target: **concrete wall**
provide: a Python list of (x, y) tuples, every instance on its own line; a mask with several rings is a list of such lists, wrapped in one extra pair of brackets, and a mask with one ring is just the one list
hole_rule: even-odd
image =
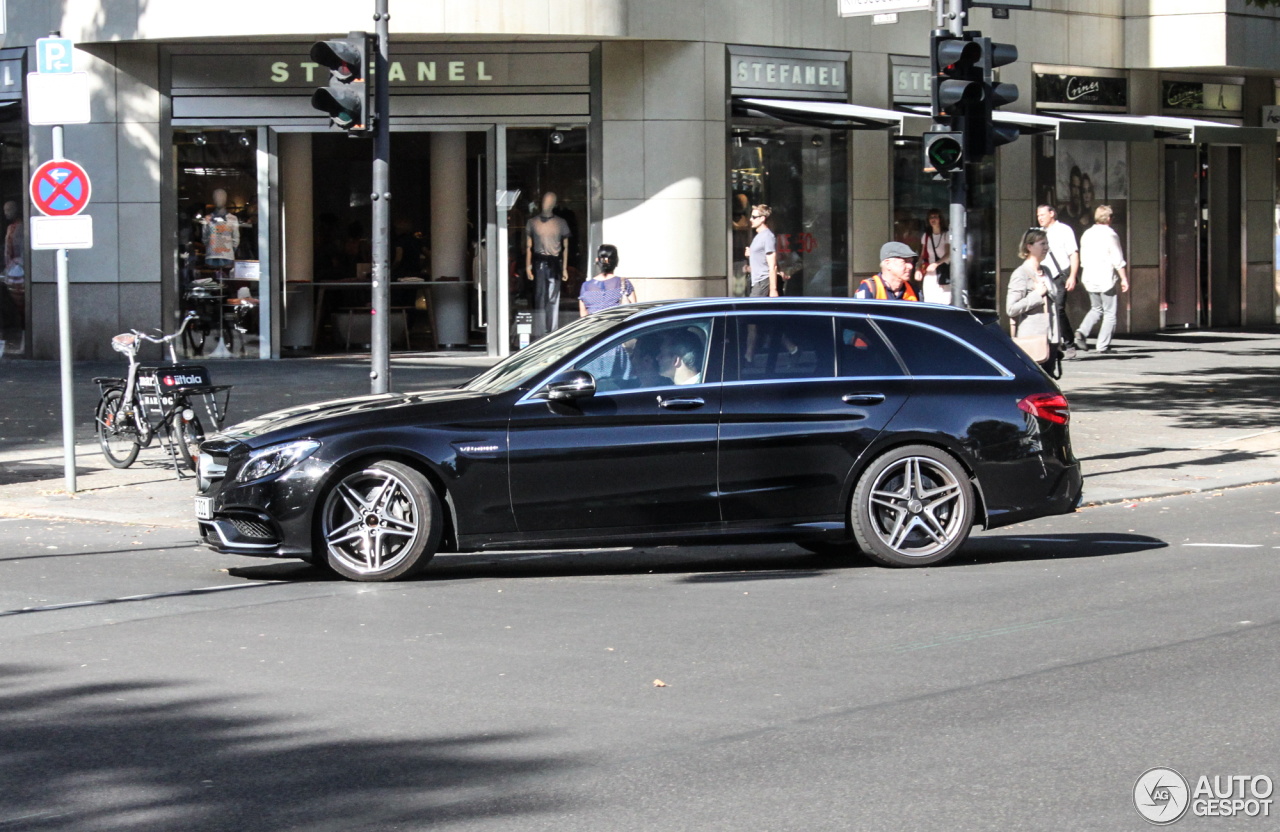
[[(157, 47), (149, 44), (121, 44), (95, 47), (93, 54), (77, 49), (75, 66), (92, 74), (92, 123), (64, 127), (65, 156), (83, 164), (94, 185), (88, 213), (94, 220), (94, 248), (69, 252), (69, 270), (76, 358), (111, 358), (110, 337), (130, 328), (161, 327), (160, 105)], [(31, 274), (33, 319), (30, 326), (34, 357), (45, 359), (57, 357), (56, 293), (54, 252), (33, 252)], [(28, 138), (31, 167), (52, 157), (52, 127), (32, 127)]]
[(635, 285), (641, 300), (726, 294), (726, 110), (724, 44), (652, 41), (641, 43), (605, 43), (602, 50), (603, 210), (602, 242), (618, 246), (620, 255), (619, 275), (639, 278)]

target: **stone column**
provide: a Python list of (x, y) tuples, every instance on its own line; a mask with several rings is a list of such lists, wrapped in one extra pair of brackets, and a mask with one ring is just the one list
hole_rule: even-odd
[[(461, 132), (436, 132), (431, 134), (430, 157), (430, 211), (432, 279), (437, 281), (449, 278), (466, 281), (471, 276), (467, 261), (467, 177), (466, 134)], [(466, 345), (468, 337), (468, 285), (454, 286), (434, 285), (433, 290), (437, 342), (443, 345)]]

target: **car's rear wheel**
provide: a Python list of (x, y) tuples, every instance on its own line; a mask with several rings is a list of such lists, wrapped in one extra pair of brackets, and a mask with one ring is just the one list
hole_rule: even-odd
[(857, 545), (870, 557), (881, 564), (898, 567), (920, 566), (939, 563), (953, 555), (969, 537), (974, 514), (973, 490), (966, 472), (955, 458), (940, 449), (925, 445), (911, 445), (892, 450), (875, 460), (861, 476), (855, 489), (851, 507), (851, 521)]
[(344, 475), (329, 489), (321, 510), (319, 533), (329, 567), (342, 576), (355, 581), (388, 581), (409, 576), (424, 567), (434, 555), (441, 539), (443, 520), (441, 504), (435, 492), (422, 474), (407, 465), (392, 461), (378, 461)]

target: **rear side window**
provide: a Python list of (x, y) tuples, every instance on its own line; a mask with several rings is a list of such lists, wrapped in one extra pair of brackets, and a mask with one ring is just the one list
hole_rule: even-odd
[(908, 322), (877, 318), (876, 323), (887, 336), (905, 363), (912, 376), (971, 377), (1001, 377), (1001, 372), (974, 349), (938, 331)]
[(904, 375), (900, 365), (880, 336), (871, 325), (868, 319), (859, 317), (838, 317), (837, 322), (837, 341), (838, 375), (846, 378), (899, 377)]
[(737, 316), (736, 321), (736, 348), (739, 372), (737, 380), (754, 381), (834, 377), (834, 358), (832, 317), (821, 315), (778, 314)]

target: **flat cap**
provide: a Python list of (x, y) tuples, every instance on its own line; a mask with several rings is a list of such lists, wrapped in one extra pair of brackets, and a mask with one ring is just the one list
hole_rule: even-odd
[(907, 245), (897, 241), (884, 244), (880, 250), (880, 260), (883, 261), (890, 258), (915, 259), (918, 255)]

